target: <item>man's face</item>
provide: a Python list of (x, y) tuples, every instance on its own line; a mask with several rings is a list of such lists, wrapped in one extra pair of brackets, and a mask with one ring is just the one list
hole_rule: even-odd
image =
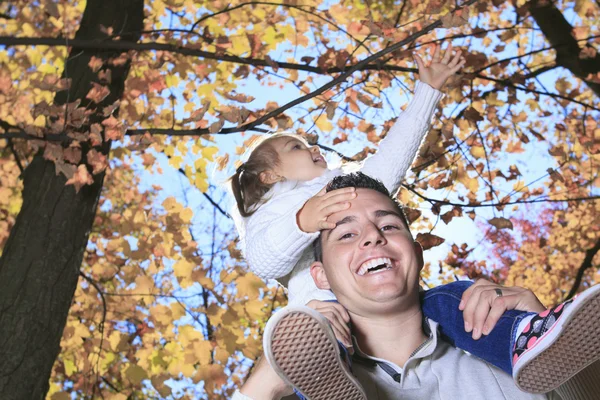
[(422, 266), (422, 255), (420, 246), (414, 242), (408, 229), (404, 224), (397, 208), (391, 199), (385, 195), (370, 189), (357, 189), (357, 197), (351, 201), (351, 208), (330, 216), (328, 220), (337, 224), (334, 229), (322, 232), (321, 239), (323, 254), (323, 263), (314, 263), (311, 272), (318, 286), (323, 289), (331, 289), (341, 303), (350, 311), (360, 314), (374, 309), (381, 310), (383, 304), (410, 306), (418, 299), (418, 282), (420, 270)]

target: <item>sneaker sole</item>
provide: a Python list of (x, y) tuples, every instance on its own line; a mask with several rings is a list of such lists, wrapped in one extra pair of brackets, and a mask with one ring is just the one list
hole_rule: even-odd
[(337, 341), (326, 319), (319, 313), (307, 307), (289, 307), (280, 311), (273, 316), (265, 329), (264, 340), (265, 355), (270, 364), (282, 379), (297, 390), (305, 397), (310, 400), (367, 400), (366, 396), (356, 378), (347, 372), (341, 359)]
[(551, 330), (558, 332), (553, 340), (548, 341), (546, 348), (542, 347), (528, 357), (527, 352), (522, 355), (526, 358), (522, 367), (515, 377), (517, 384), (522, 390), (532, 393), (546, 393), (553, 390), (585, 368), (600, 358), (600, 320), (598, 316), (600, 312), (600, 285), (587, 291), (591, 293), (584, 292), (578, 296), (584, 297), (576, 304), (571, 304), (569, 309), (564, 312), (569, 314), (563, 316)]

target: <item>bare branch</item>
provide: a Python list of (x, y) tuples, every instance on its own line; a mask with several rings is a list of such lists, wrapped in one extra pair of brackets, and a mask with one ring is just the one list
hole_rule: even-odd
[[(194, 32), (195, 28), (202, 22), (208, 19), (224, 13), (230, 12), (243, 7), (251, 5), (264, 5), (279, 6), (292, 9), (295, 9), (313, 16), (331, 25), (348, 36), (353, 40), (370, 52), (370, 49), (363, 45), (361, 41), (360, 41), (347, 31), (332, 21), (318, 14), (317, 12), (305, 9), (307, 6), (261, 1), (254, 1), (250, 2), (242, 3), (232, 7), (228, 7), (220, 11), (210, 14), (205, 15), (195, 22), (190, 29), (190, 31)], [(314, 10), (316, 8), (310, 7)]]
[(104, 327), (106, 319), (107, 311), (107, 307), (106, 300), (104, 294), (102, 290), (94, 280), (86, 275), (81, 271), (79, 271), (79, 275), (85, 279), (97, 292), (100, 296), (102, 301), (103, 309), (103, 314), (102, 319), (98, 327), (99, 332), (101, 336), (100, 341), (99, 348), (97, 356), (96, 369), (96, 382), (98, 382), (99, 376), (99, 364), (103, 345), (104, 341)]
[(434, 204), (441, 205), (448, 205), (469, 208), (503, 207), (504, 206), (518, 204), (546, 203), (580, 201), (593, 201), (600, 200), (600, 195), (596, 196), (557, 199), (543, 198), (528, 200), (518, 200), (506, 202), (484, 203), (457, 203), (449, 201), (430, 198), (418, 192), (411, 185), (403, 184), (402, 186), (422, 199)]
[[(243, 57), (227, 54), (222, 54), (165, 43), (145, 42), (140, 43), (127, 41), (69, 39), (68, 46), (81, 49), (114, 50), (126, 50), (149, 51), (157, 50), (220, 61), (231, 62), (246, 65), (269, 67), (275, 66), (280, 68), (303, 71), (321, 74), (330, 74), (342, 72), (346, 70), (336, 67), (332, 67), (324, 70), (320, 68), (304, 64), (300, 64), (278, 61), (267, 61), (263, 59), (248, 57)], [(60, 46), (67, 46), (65, 39), (43, 37), (39, 38), (25, 37), (14, 37), (0, 36), (0, 45), (11, 46), (31, 45)], [(397, 71), (412, 72), (417, 69), (394, 66), (385, 66), (374, 64), (362, 63), (360, 68), (353, 70), (376, 70), (387, 69)], [(422, 30), (416, 35), (421, 36), (426, 33)], [(403, 43), (397, 48), (407, 43)], [(372, 59), (374, 60), (382, 56)]]
[(23, 166), (18, 155), (11, 139), (8, 140), (8, 145), (14, 157), (21, 174), (23, 174), (24, 170)]
[(567, 295), (564, 300), (568, 300), (572, 298), (577, 292), (581, 284), (585, 271), (591, 267), (593, 259), (600, 250), (600, 238), (596, 243), (593, 248), (587, 250), (584, 260), (578, 270), (576, 276), (575, 281), (570, 291)]

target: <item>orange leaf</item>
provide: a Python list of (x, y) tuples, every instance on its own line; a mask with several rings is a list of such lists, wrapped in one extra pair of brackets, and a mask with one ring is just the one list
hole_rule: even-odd
[(423, 250), (427, 250), (434, 247), (438, 246), (445, 242), (445, 239), (429, 233), (419, 233), (416, 237), (416, 241), (420, 243), (423, 248)]
[(513, 225), (511, 221), (509, 219), (502, 217), (496, 217), (489, 220), (488, 221), (489, 223), (498, 229), (513, 229)]
[(72, 178), (69, 179), (66, 183), (66, 185), (74, 185), (77, 193), (84, 185), (92, 185), (93, 181), (92, 177), (88, 171), (85, 165), (82, 164), (77, 167), (77, 169)]

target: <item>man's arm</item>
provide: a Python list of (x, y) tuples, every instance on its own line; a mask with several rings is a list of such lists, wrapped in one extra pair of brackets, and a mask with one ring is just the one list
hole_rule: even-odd
[(231, 400), (278, 400), (285, 396), (293, 393), (292, 388), (287, 385), (275, 372), (268, 363), (264, 357), (261, 357), (253, 371), (239, 391), (236, 391)]

